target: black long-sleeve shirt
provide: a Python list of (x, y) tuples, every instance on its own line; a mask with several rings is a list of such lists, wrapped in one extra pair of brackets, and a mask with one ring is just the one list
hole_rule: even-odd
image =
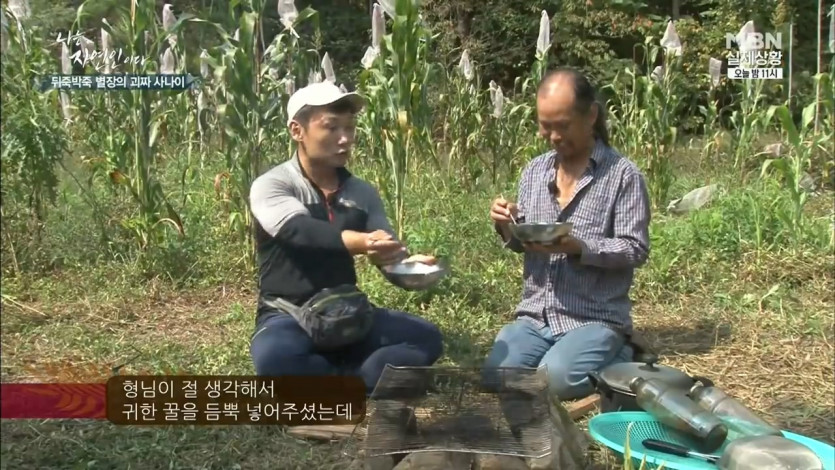
[[(342, 240), (341, 232), (347, 230), (362, 232), (384, 230), (394, 235), (378, 191), (367, 182), (353, 175), (347, 169), (339, 168), (340, 188), (328, 198), (307, 178), (298, 160), (294, 157), (263, 174), (253, 182), (250, 192), (250, 203), (255, 222), (255, 236), (259, 267), (259, 288), (262, 297), (273, 298), (280, 297), (296, 305), (302, 304), (320, 290), (343, 284), (357, 284), (357, 277), (353, 258)], [(259, 303), (257, 321), (270, 310)]]

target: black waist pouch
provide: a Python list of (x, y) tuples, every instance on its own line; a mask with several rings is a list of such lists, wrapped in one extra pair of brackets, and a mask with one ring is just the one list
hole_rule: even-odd
[(366, 295), (354, 285), (347, 284), (324, 289), (313, 296), (300, 307), (280, 298), (272, 299), (261, 299), (263, 304), (289, 313), (310, 337), (316, 348), (322, 351), (333, 351), (357, 343), (365, 338), (373, 325), (373, 316), (375, 308)]

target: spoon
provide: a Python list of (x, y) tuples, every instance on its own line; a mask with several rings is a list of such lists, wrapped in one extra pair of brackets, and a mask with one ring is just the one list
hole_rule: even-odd
[[(517, 223), (516, 219), (515, 219), (510, 210), (508, 210), (508, 214), (512, 221), (515, 226)], [(500, 197), (506, 201), (508, 200), (502, 195), (504, 194), (500, 194)]]

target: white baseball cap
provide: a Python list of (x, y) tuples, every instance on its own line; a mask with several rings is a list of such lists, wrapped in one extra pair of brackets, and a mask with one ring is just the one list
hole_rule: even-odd
[(328, 81), (324, 81), (308, 85), (296, 91), (290, 98), (287, 105), (287, 112), (288, 116), (287, 125), (289, 125), (296, 116), (297, 113), (305, 106), (321, 106), (330, 104), (345, 99), (349, 100), (358, 110), (363, 108), (365, 104), (365, 100), (357, 93), (353, 92), (343, 92), (334, 84)]

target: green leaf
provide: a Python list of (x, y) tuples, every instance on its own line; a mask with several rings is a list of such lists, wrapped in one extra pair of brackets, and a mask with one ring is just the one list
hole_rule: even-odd
[(801, 141), (799, 133), (794, 123), (789, 109), (785, 106), (777, 106), (773, 113), (770, 110), (774, 108), (769, 108), (768, 119), (770, 120), (771, 115), (776, 114), (780, 122), (782, 129), (787, 133), (789, 142), (792, 145), (796, 147), (800, 145)]
[(149, 146), (153, 148), (155, 144), (157, 138), (159, 134), (159, 130), (160, 126), (164, 123), (164, 119), (158, 119), (152, 123), (149, 135)]
[(808, 105), (804, 108), (802, 112), (801, 129), (808, 129), (814, 121), (816, 112), (817, 112), (818, 103), (814, 101)]
[(308, 20), (309, 19), (314, 18), (314, 19), (318, 18), (318, 12), (311, 7), (308, 6), (298, 13), (298, 15), (296, 19), (295, 24), (299, 24)]
[(184, 227), (183, 223), (179, 215), (163, 195), (165, 209), (169, 219), (170, 219), (176, 224), (176, 228), (180, 236), (185, 236)]
[(767, 159), (763, 164), (761, 171), (761, 177), (767, 176), (768, 172), (772, 166), (776, 168), (779, 172), (784, 173), (787, 169), (787, 163), (785, 159), (780, 158), (776, 159)]

